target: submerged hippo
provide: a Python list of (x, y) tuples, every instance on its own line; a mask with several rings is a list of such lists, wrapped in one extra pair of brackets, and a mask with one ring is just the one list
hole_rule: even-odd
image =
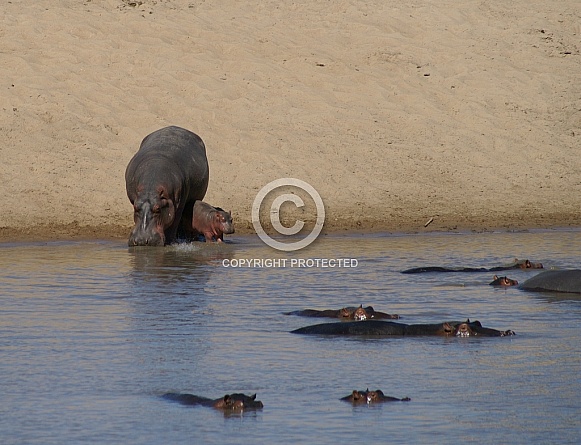
[(372, 319), (398, 319), (401, 317), (396, 314), (390, 314), (374, 310), (373, 306), (368, 306), (364, 308), (360, 305), (359, 307), (345, 307), (338, 310), (320, 310), (308, 309), (289, 312), (285, 313), (285, 315), (294, 315), (307, 317), (330, 318), (338, 318), (342, 320), (359, 320), (357, 321)]
[(207, 243), (212, 241), (223, 242), (223, 234), (231, 234), (235, 232), (231, 214), (218, 207), (214, 207), (202, 201), (196, 201), (193, 210), (193, 223), (192, 221), (193, 236), (203, 235)]
[(430, 266), (408, 269), (400, 272), (406, 274), (413, 274), (429, 272), (492, 272), (519, 269), (542, 269), (543, 267), (542, 263), (534, 263), (528, 260), (521, 260), (515, 259), (514, 262), (504, 266), (498, 266), (490, 268), (482, 268), (466, 267), (450, 268), (435, 266)]
[(563, 270), (545, 271), (527, 280), (518, 287), (521, 289), (532, 291), (549, 291), (556, 292), (581, 293), (581, 270), (577, 269), (571, 270)]
[(511, 279), (505, 276), (499, 277), (496, 275), (494, 275), (493, 280), (489, 285), (493, 286), (502, 287), (507, 287), (514, 286), (518, 285), (518, 281), (516, 280)]
[(220, 398), (216, 399), (211, 399), (190, 394), (168, 393), (162, 396), (169, 400), (175, 401), (185, 405), (193, 406), (198, 405), (210, 407), (224, 411), (237, 411), (263, 409), (263, 405), (261, 401), (256, 400), (256, 394), (250, 396), (240, 393), (227, 394)]
[(315, 335), (358, 336), (454, 336), (463, 337), (486, 336), (505, 336), (516, 335), (512, 330), (501, 331), (494, 329), (483, 327), (479, 321), (472, 321), (468, 320), (464, 322), (455, 321), (431, 324), (406, 324), (393, 322), (374, 320), (367, 320), (359, 322), (327, 323), (308, 326), (291, 331), (296, 334)]
[(374, 391), (370, 391), (368, 388), (364, 391), (355, 390), (350, 394), (340, 399), (341, 400), (352, 403), (353, 405), (368, 404), (385, 402), (400, 401), (410, 401), (411, 399), (407, 397), (401, 399), (389, 396), (385, 396), (383, 392), (378, 389)]
[(144, 138), (138, 151), (129, 162), (125, 174), (127, 195), (134, 208), (134, 227), (130, 234), (128, 242), (129, 246), (162, 246), (174, 242), (180, 224), (187, 228), (192, 225), (194, 201), (203, 199), (208, 186), (209, 172), (205, 146), (201, 138), (188, 130), (173, 125), (156, 131)]

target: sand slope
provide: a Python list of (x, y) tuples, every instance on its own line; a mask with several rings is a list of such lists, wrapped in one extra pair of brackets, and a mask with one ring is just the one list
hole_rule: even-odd
[(199, 133), (206, 143), (212, 175), (206, 201), (232, 210), (239, 229), (250, 230), (250, 205), (259, 189), (271, 180), (288, 176), (306, 180), (320, 192), (327, 210), (326, 229), (422, 230), (428, 218), (435, 217), (428, 229), (581, 226), (581, 5), (577, 0), (531, 1), (418, 0), (413, 2), (344, 0), (282, 2), (110, 0), (12, 0), (0, 10), (0, 155), (0, 187), (6, 208), (0, 217), (0, 236), (7, 240), (24, 235), (35, 237), (125, 235), (132, 224), (131, 207), (125, 193), (124, 170), (145, 134), (172, 123)]

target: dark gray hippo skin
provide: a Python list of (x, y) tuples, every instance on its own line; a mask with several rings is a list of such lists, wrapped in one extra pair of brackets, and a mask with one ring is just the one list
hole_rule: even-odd
[(225, 211), (219, 207), (214, 207), (202, 201), (196, 201), (193, 210), (193, 220), (192, 225), (193, 233), (193, 237), (203, 235), (207, 243), (212, 241), (223, 242), (223, 234), (231, 234), (235, 232), (234, 226), (230, 212)]
[(382, 391), (378, 389), (374, 391), (370, 391), (368, 388), (364, 391), (355, 390), (354, 389), (352, 393), (340, 399), (341, 400), (352, 403), (354, 405), (368, 404), (388, 402), (403, 401), (408, 401), (412, 400), (408, 397), (402, 398), (397, 398), (385, 395)]
[(181, 223), (187, 232), (192, 224), (194, 201), (203, 199), (208, 186), (209, 172), (205, 146), (201, 138), (188, 130), (173, 125), (156, 131), (144, 138), (138, 151), (130, 161), (125, 174), (127, 195), (134, 208), (134, 218), (135, 226), (129, 235), (128, 246), (162, 246), (174, 242)]
[(167, 393), (162, 396), (163, 398), (180, 403), (184, 405), (193, 406), (205, 406), (210, 407), (224, 411), (237, 411), (263, 409), (263, 405), (261, 401), (256, 400), (256, 394), (250, 396), (240, 393), (227, 394), (220, 398), (216, 399), (212, 399), (191, 394), (171, 393)]
[(450, 272), (454, 273), (461, 272), (492, 272), (509, 270), (520, 269), (542, 269), (543, 267), (542, 263), (534, 263), (528, 260), (521, 260), (515, 259), (514, 262), (504, 266), (498, 266), (489, 268), (479, 267), (481, 268), (467, 267), (459, 267), (451, 268), (435, 266), (429, 266), (413, 268), (402, 271), (403, 274), (413, 274), (431, 272)]
[(357, 320), (380, 319), (398, 319), (401, 317), (397, 314), (390, 314), (374, 310), (373, 306), (368, 306), (364, 308), (360, 305), (359, 307), (346, 307), (336, 310), (329, 309), (327, 310), (319, 310), (309, 309), (293, 311), (284, 313), (286, 315), (293, 315), (306, 317), (325, 318), (337, 318), (343, 320)]
[(350, 336), (447, 336), (468, 337), (485, 336), (487, 337), (496, 336), (500, 337), (505, 336), (516, 335), (512, 330), (502, 331), (483, 327), (479, 321), (472, 321), (468, 320), (464, 322), (455, 321), (431, 324), (406, 324), (393, 322), (374, 320), (367, 320), (365, 321), (360, 321), (337, 323), (326, 323), (308, 326), (291, 331), (291, 333), (309, 335)]
[(545, 271), (527, 280), (518, 287), (521, 289), (531, 291), (539, 291), (573, 293), (581, 293), (581, 270), (577, 269), (571, 270), (563, 270)]

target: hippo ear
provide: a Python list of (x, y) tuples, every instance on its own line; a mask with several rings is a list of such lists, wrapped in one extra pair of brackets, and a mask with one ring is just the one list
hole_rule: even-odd
[(495, 274), (493, 277), (493, 280), (497, 280), (498, 278), (497, 274), (496, 276)]
[(253, 400), (255, 400), (257, 395), (255, 394), (257, 393), (253, 394), (250, 398)]

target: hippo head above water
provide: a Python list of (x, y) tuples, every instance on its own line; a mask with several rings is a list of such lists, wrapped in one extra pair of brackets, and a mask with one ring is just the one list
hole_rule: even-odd
[(411, 399), (407, 397), (400, 399), (395, 397), (387, 396), (380, 390), (370, 391), (368, 388), (364, 391), (353, 390), (353, 392), (347, 396), (340, 398), (344, 401), (351, 402), (353, 405), (370, 404), (381, 402), (398, 401), (410, 401)]
[(227, 394), (222, 398), (215, 401), (213, 405), (214, 408), (226, 411), (242, 411), (245, 409), (258, 409), (263, 408), (262, 402), (256, 400), (256, 394), (250, 396), (240, 393), (235, 393), (231, 394)]
[(479, 321), (470, 322), (470, 320), (465, 321), (467, 322), (460, 323), (455, 326), (454, 331), (454, 335), (457, 337), (465, 337), (488, 336), (498, 336), (502, 337), (507, 336), (511, 336), (515, 335), (514, 331), (510, 330), (500, 331), (493, 329), (483, 327)]
[(490, 284), (492, 286), (509, 287), (518, 285), (518, 281), (516, 280), (511, 279), (505, 276), (499, 277), (496, 275), (494, 275), (493, 280)]
[(164, 186), (159, 186), (155, 193), (141, 195), (133, 202), (134, 214), (134, 221), (135, 225), (130, 234), (128, 242), (129, 246), (137, 246), (141, 245), (154, 246), (163, 246), (165, 243), (165, 230), (174, 223), (175, 207), (173, 200), (169, 197)]
[(515, 259), (515, 262), (517, 266), (521, 269), (542, 269), (544, 268), (542, 263), (534, 263), (527, 259), (525, 260), (521, 260)]
[(365, 309), (361, 305), (354, 310), (351, 308), (346, 307), (341, 309), (339, 316), (341, 318), (348, 319), (352, 319), (356, 321), (363, 321), (369, 319), (369, 315)]
[(474, 336), (475, 332), (471, 329), (468, 323), (462, 323), (458, 325), (457, 325), (455, 330), (454, 335), (458, 337), (467, 337)]

